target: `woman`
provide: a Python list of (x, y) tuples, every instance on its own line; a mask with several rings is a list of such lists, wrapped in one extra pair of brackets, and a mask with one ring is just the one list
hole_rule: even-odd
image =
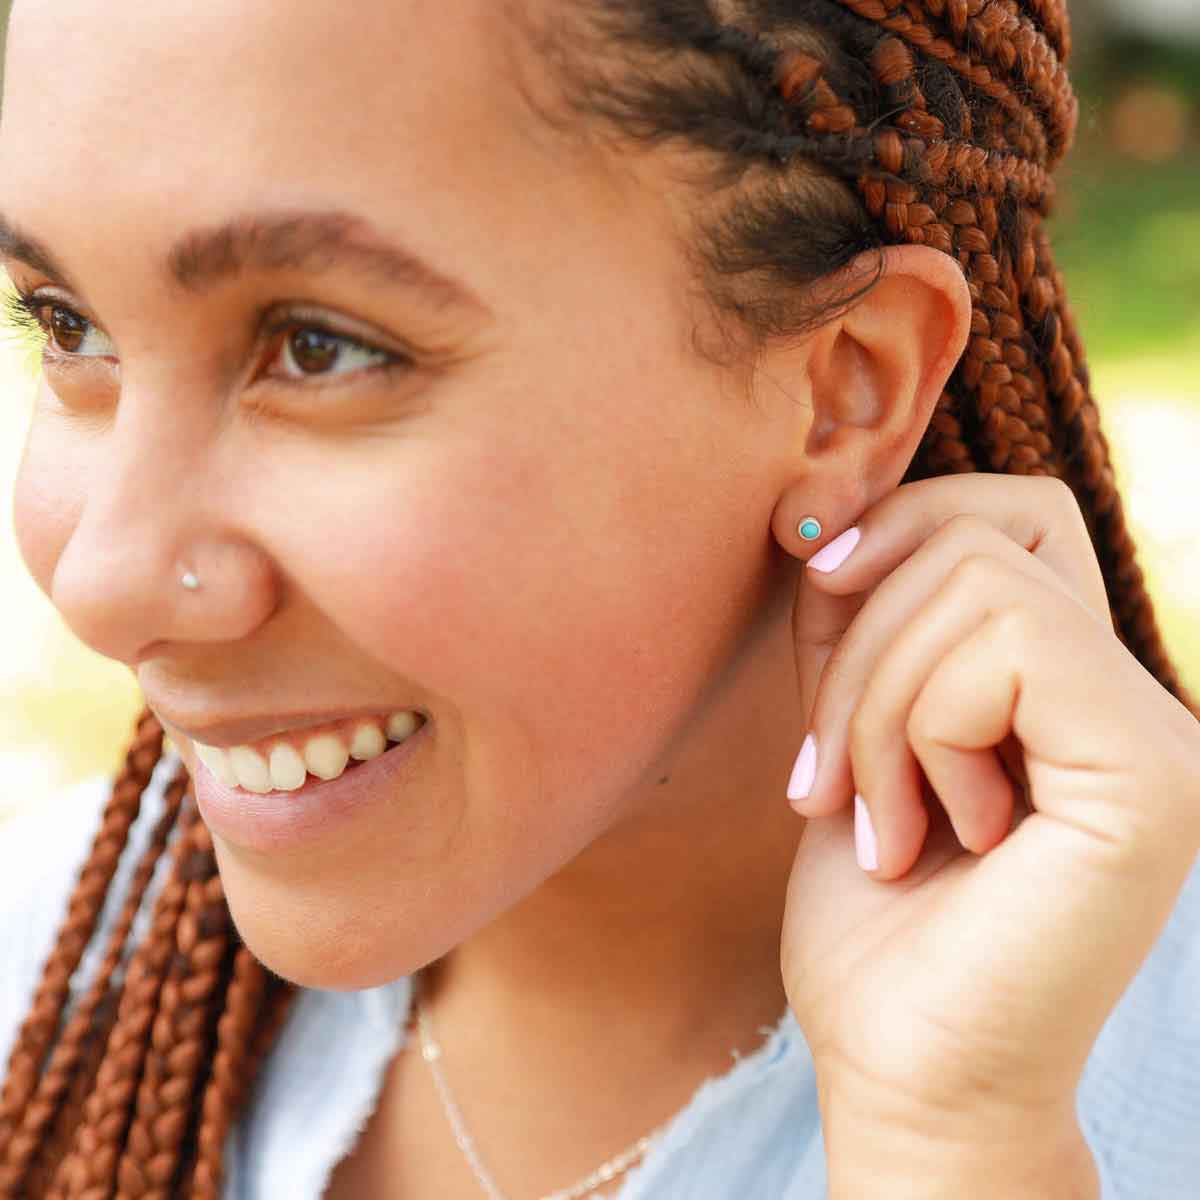
[(4, 246), (16, 319), (44, 343), (45, 372), (15, 495), (15, 532), (28, 569), (80, 639), (133, 669), (148, 701), (120, 778), (82, 795), (89, 820), (50, 815), (7, 834), (11, 1049), (0, 1109), (0, 1181), (7, 1197), (535, 1197), (1171, 1196), (1196, 1177), (1200, 1060), (1185, 1028), (1198, 999), (1199, 726), (1158, 635), (1129, 540), (1077, 335), (1042, 225), (1076, 124), (1067, 15), (1057, 3), (675, 2), (251, 4), (100, 6), (17, 4), (0, 141)]

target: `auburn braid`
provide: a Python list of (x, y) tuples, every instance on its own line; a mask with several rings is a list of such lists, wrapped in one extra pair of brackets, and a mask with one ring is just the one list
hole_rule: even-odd
[[(125, 770), (116, 782), (99, 833), (68, 910), (68, 919), (43, 971), (43, 982), (11, 1052), (3, 1106), (5, 1138), (0, 1190), (4, 1197), (219, 1196), (223, 1138), (256, 1070), (286, 1015), (294, 990), (264, 969), (236, 940), (207, 830), (198, 817), (187, 771), (181, 766), (165, 789), (163, 809), (129, 887), (99, 970), (55, 1047), (49, 1064), (37, 1079), (34, 1055), (44, 1054), (60, 1019), (45, 1016), (48, 1003), (63, 1003), (71, 977), (96, 926), (105, 891), (94, 884), (101, 870), (107, 889), (162, 749), (163, 729), (147, 709), (140, 716)], [(110, 982), (157, 863), (173, 830), (172, 872), (155, 901), (149, 932), (134, 952), (119, 989)]]
[[(48, 1115), (38, 1111), (42, 1104), (53, 1105), (61, 1092), (62, 1080), (56, 1072), (38, 1078), (59, 1025), (72, 976), (96, 930), (102, 903), (117, 869), (118, 862), (140, 808), (141, 798), (162, 752), (162, 728), (150, 713), (141, 715), (122, 770), (115, 781), (88, 859), (83, 865), (56, 942), (44, 966), (28, 1014), (17, 1034), (8, 1061), (4, 1087), (0, 1095), (0, 1187), (6, 1195), (16, 1187), (32, 1150), (16, 1133), (23, 1127), (27, 1136), (45, 1126)], [(137, 905), (131, 893), (121, 925), (132, 924), (129, 910)], [(100, 973), (112, 973), (112, 945)], [(70, 1038), (76, 1054), (81, 1031), (69, 1028)], [(59, 1061), (59, 1067), (68, 1071), (65, 1054)], [(83, 1007), (95, 1006), (90, 995)]]
[[(836, 307), (798, 297), (866, 249), (904, 242), (933, 246), (959, 262), (972, 299), (970, 340), (941, 397), (905, 481), (970, 470), (1057, 476), (1076, 494), (1103, 571), (1116, 633), (1160, 683), (1198, 715), (1163, 646), (1125, 519), (1076, 327), (1044, 225), (1056, 201), (1051, 171), (1072, 144), (1079, 110), (1066, 74), (1072, 32), (1061, 0), (571, 0), (553, 33), (581, 53), (548, 59), (576, 113), (609, 121), (632, 139), (680, 139), (709, 153), (718, 205), (697, 220), (697, 261), (716, 310), (731, 313), (752, 333), (798, 332)], [(9, 1059), (0, 1104), (0, 1200), (220, 1197), (223, 1145), (297, 993), (293, 986), (269, 972), (238, 939), (185, 769), (177, 771), (94, 980), (64, 1026), (69, 983), (92, 937), (145, 790), (162, 753), (162, 727), (145, 710)], [(169, 852), (170, 872), (118, 985), (119, 960), (156, 862)], [(607, 52), (619, 71), (598, 74)]]
[[(191, 963), (176, 945), (184, 930), (183, 917), (202, 909), (205, 893), (202, 826), (194, 805), (185, 806), (180, 816), (181, 834), (173, 844), (171, 876), (156, 901), (150, 932), (134, 954), (126, 975), (115, 1025), (109, 1037), (104, 1058), (67, 1154), (55, 1170), (48, 1195), (53, 1200), (96, 1195), (136, 1196), (168, 1193), (176, 1161), (172, 1153), (156, 1154), (158, 1142), (176, 1149), (182, 1132), (178, 1115), (203, 1052), (196, 1036), (195, 1021), (185, 1021), (179, 990)], [(152, 1139), (145, 1132), (145, 1115), (161, 1103), (162, 1121)], [(172, 1077), (184, 1077), (185, 1088), (169, 1088)], [(202, 978), (208, 961), (199, 964)]]
[(99, 1066), (99, 1054), (116, 1018), (115, 993), (111, 983), (131, 928), (156, 865), (177, 818), (185, 780), (177, 778), (164, 795), (164, 809), (132, 881), (121, 914), (110, 935), (106, 952), (96, 977), (64, 1029), (50, 1059), (38, 1103), (27, 1105), (2, 1169), (4, 1185), (15, 1187), (25, 1170), (31, 1170), (30, 1190), (42, 1191), (44, 1162), (32, 1161), (44, 1127), (54, 1120), (57, 1134), (45, 1144), (46, 1157), (56, 1160), (63, 1146), (63, 1134), (75, 1127), (86, 1092), (91, 1086)]

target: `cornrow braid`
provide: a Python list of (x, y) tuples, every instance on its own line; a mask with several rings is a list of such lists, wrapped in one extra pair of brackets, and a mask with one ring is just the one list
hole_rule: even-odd
[[(939, 400), (905, 481), (969, 470), (1056, 476), (1076, 494), (1101, 566), (1116, 634), (1152, 675), (1199, 716), (1164, 648), (1124, 516), (1081, 344), (1044, 225), (1056, 202), (1051, 172), (1071, 146), (1079, 111), (1065, 71), (1072, 43), (1063, 0), (572, 0), (556, 12), (554, 31), (530, 28), (542, 47), (558, 38), (566, 53), (546, 55), (574, 116), (608, 123), (631, 140), (678, 141), (705, 153), (712, 176), (698, 180), (694, 238), (686, 247), (715, 308), (753, 338), (802, 333), (856, 296), (829, 301), (817, 288), (861, 254), (891, 243), (923, 243), (956, 259), (973, 301), (969, 342)], [(145, 710), (9, 1059), (0, 1102), (0, 1200), (220, 1197), (223, 1143), (294, 1001), (296, 989), (267, 970), (238, 939), (184, 768), (167, 786), (163, 813), (134, 875), (96, 977), (64, 1024), (70, 981), (91, 939), (144, 792), (162, 753), (162, 727)], [(171, 869), (119, 983), (119, 960), (156, 862), (166, 853)], [(513, 20), (535, 19), (514, 7)]]
[[(957, 259), (973, 299), (970, 336), (905, 480), (973, 470), (1061, 477), (1075, 492), (1103, 571), (1116, 634), (1163, 686), (1196, 712), (1163, 646), (1126, 522), (1075, 322), (1044, 228), (1057, 196), (1050, 173), (1071, 146), (1079, 108), (1066, 73), (1071, 31), (1064, 3), (1043, 0), (712, 0), (721, 17), (702, 0), (659, 0), (622, 9), (593, 0), (570, 78), (561, 81), (575, 108), (614, 124), (631, 137), (678, 138), (718, 153), (713, 173), (726, 207), (699, 218), (695, 242), (705, 250), (705, 281), (716, 304), (761, 338), (818, 324), (832, 309), (788, 304), (775, 294), (802, 294), (867, 248), (903, 242), (929, 245)], [(646, 67), (625, 87), (596, 88), (586, 63), (608, 42), (645, 51)], [(693, 69), (695, 52), (725, 61), (734, 71), (713, 83)], [(805, 186), (781, 189), (749, 168), (765, 163)], [(686, 59), (688, 69), (671, 72), (671, 59)], [(860, 87), (864, 67), (873, 86)], [(745, 182), (729, 199), (730, 184)]]

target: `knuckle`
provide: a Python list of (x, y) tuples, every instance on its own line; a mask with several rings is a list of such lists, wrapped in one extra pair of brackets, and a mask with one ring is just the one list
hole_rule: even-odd
[(1036, 479), (1045, 494), (1041, 507), (1051, 518), (1046, 524), (1047, 530), (1057, 526), (1064, 531), (1073, 531), (1074, 541), (1087, 552), (1093, 563), (1101, 611), (1106, 611), (1107, 603), (1102, 576), (1095, 561), (1091, 534), (1082, 508), (1075, 492), (1063, 479), (1053, 476), (1030, 477)]
[(991, 618), (998, 637), (1003, 640), (1025, 643), (1032, 636), (1034, 620), (1029, 610), (1023, 606), (1013, 605), (995, 612)]
[(1078, 500), (1073, 490), (1062, 478), (1051, 475), (1028, 477), (1033, 481), (1035, 486), (1048, 493), (1047, 504), (1068, 512), (1073, 516), (1082, 515)]
[(913, 747), (928, 747), (936, 741), (935, 731), (933, 725), (936, 715), (928, 704), (924, 702), (920, 694), (908, 712), (905, 723), (905, 735)]
[(971, 513), (958, 512), (946, 519), (937, 529), (932, 536), (931, 540), (935, 540), (940, 543), (947, 542), (953, 544), (970, 540), (978, 529), (986, 523), (983, 519)]
[(952, 588), (973, 592), (981, 588), (995, 586), (999, 565), (994, 557), (981, 553), (970, 553), (959, 560), (949, 574), (948, 582)]

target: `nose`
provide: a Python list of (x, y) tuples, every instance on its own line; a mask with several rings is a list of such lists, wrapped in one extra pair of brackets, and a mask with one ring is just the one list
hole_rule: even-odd
[[(50, 598), (76, 636), (101, 655), (135, 667), (151, 644), (229, 642), (248, 636), (275, 609), (277, 582), (267, 554), (257, 545), (237, 506), (237, 479), (231, 478), (217, 421), (196, 420), (194, 405), (174, 410), (160, 396), (134, 400), (124, 391), (108, 433), (94, 434), (78, 516), (53, 570)], [(191, 573), (200, 587), (185, 586), (183, 578)]]

